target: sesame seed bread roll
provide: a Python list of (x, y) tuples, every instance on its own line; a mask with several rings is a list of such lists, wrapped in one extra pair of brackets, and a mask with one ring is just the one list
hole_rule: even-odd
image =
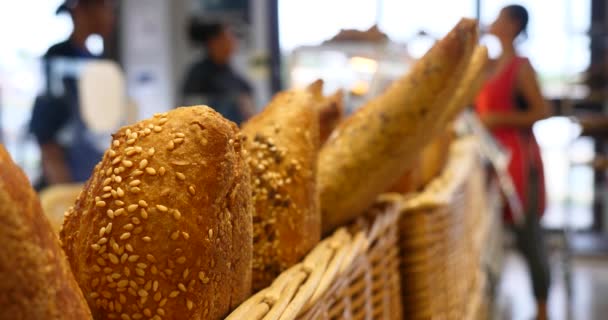
[(321, 200), (323, 231), (326, 233), (352, 220), (372, 205), (378, 194), (390, 188), (406, 171), (418, 153), (439, 128), (435, 128), (434, 123), (441, 118), (447, 103), (452, 97), (467, 65), (477, 41), (477, 22), (470, 19), (462, 19), (446, 37), (435, 44), (424, 57), (417, 61), (407, 75), (396, 81), (383, 93), (370, 101), (339, 125), (321, 150), (319, 158), (319, 184)]
[(252, 208), (249, 171), (245, 162), (238, 127), (208, 107), (177, 108), (172, 111), (121, 129), (114, 135), (112, 143), (73, 207), (68, 212), (61, 235), (64, 247), (77, 280), (81, 287), (96, 319), (221, 319), (233, 308), (249, 296), (251, 283), (252, 232)]
[(279, 273), (300, 261), (319, 241), (321, 227), (318, 195), (316, 185), (316, 163), (319, 145), (319, 126), (318, 113), (310, 93), (304, 90), (295, 90), (278, 93), (263, 112), (249, 120), (243, 127), (243, 132), (247, 137), (248, 162), (251, 169), (253, 194), (255, 209), (253, 221), (254, 250), (253, 265), (253, 289), (258, 290), (269, 285)]
[(58, 319), (69, 320), (92, 319), (90, 311), (81, 291), (72, 274), (67, 260), (60, 246), (59, 240), (50, 223), (43, 213), (36, 194), (30, 185), (26, 176), (13, 162), (4, 147), (0, 144), (0, 244), (0, 315), (0, 319), (15, 320)]

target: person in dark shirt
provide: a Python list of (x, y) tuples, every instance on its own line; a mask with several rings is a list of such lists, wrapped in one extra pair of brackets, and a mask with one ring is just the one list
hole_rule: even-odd
[[(97, 34), (105, 38), (111, 34), (115, 23), (114, 9), (115, 5), (115, 0), (67, 0), (58, 8), (57, 13), (69, 13), (73, 21), (74, 28), (72, 33), (68, 39), (52, 46), (43, 57), (44, 73), (46, 80), (46, 87), (43, 95), (39, 96), (36, 100), (30, 124), (30, 130), (36, 138), (41, 150), (43, 177), (36, 187), (41, 188), (48, 185), (73, 182), (83, 182), (88, 178), (96, 163), (101, 159), (102, 153), (92, 143), (92, 134), (87, 129), (79, 111), (77, 93), (77, 81), (74, 73), (63, 75), (63, 70), (89, 59), (99, 58), (87, 50), (85, 43), (90, 35)], [(59, 93), (55, 89), (58, 84), (61, 89)]]
[(230, 28), (221, 23), (205, 24), (193, 18), (189, 28), (190, 37), (193, 42), (204, 46), (206, 53), (205, 57), (191, 66), (185, 79), (183, 88), (184, 104), (188, 105), (197, 104), (206, 104), (213, 108), (226, 118), (238, 124), (253, 116), (254, 110), (252, 99), (252, 88), (241, 76), (236, 73), (230, 65), (230, 61), (237, 48), (236, 38)]

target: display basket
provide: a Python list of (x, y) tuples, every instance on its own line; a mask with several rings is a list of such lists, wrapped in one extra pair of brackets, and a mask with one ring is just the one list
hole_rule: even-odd
[(402, 319), (400, 292), (398, 238), (397, 220), (399, 215), (398, 198), (386, 196), (365, 216), (349, 227), (340, 228), (332, 235), (319, 243), (302, 262), (283, 272), (269, 287), (258, 292), (242, 304), (227, 317), (231, 320), (245, 319)]

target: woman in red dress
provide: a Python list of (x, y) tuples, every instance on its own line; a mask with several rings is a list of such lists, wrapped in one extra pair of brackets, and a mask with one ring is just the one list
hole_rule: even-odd
[(516, 51), (514, 43), (517, 37), (525, 33), (528, 20), (528, 13), (524, 7), (517, 5), (511, 5), (502, 9), (498, 17), (490, 27), (489, 32), (498, 38), (502, 46), (501, 56), (490, 64), (487, 81), (482, 88), (475, 102), (476, 108), (481, 120), (497, 139), (510, 153), (509, 173), (515, 185), (516, 191), (524, 208), (525, 223), (513, 226), (513, 217), (507, 207), (505, 214), (506, 223), (511, 224), (515, 234), (518, 248), (526, 259), (529, 267), (536, 299), (538, 319), (546, 319), (546, 304), (550, 280), (549, 266), (539, 221), (545, 207), (545, 192), (542, 162), (538, 145), (532, 133), (532, 125), (537, 121), (547, 117), (549, 108), (542, 96), (535, 72), (527, 58), (519, 56)]

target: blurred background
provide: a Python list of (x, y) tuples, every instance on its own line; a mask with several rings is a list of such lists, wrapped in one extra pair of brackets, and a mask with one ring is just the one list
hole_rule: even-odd
[[(548, 207), (541, 224), (554, 235), (552, 243), (560, 251), (555, 260), (567, 282), (558, 279), (550, 300), (553, 318), (602, 319), (608, 312), (601, 298), (608, 290), (608, 263), (603, 263), (604, 255), (608, 254), (608, 186), (607, 182), (608, 90), (608, 0), (533, 0), (519, 1), (497, 0), (315, 0), (301, 1), (279, 0), (128, 0), (102, 1), (112, 9), (112, 32), (102, 35), (91, 31), (84, 40), (83, 56), (77, 54), (66, 62), (56, 63), (43, 58), (51, 46), (66, 40), (73, 34), (78, 1), (48, 0), (2, 1), (0, 6), (0, 140), (36, 185), (43, 176), (43, 156), (37, 140), (41, 139), (31, 127), (32, 112), (37, 101), (62, 84), (67, 92), (66, 76), (78, 79), (83, 71), (82, 60), (101, 57), (117, 63), (124, 86), (124, 105), (106, 105), (120, 120), (96, 131), (90, 130), (104, 148), (108, 141), (106, 132), (130, 120), (138, 120), (186, 103), (215, 101), (212, 94), (192, 92), (187, 89), (193, 70), (214, 70), (210, 74), (229, 82), (249, 99), (250, 113), (259, 111), (275, 92), (285, 88), (302, 87), (319, 78), (324, 78), (326, 94), (341, 88), (346, 92), (346, 108), (351, 111), (401, 75), (462, 17), (478, 18), (482, 30), (493, 21), (505, 5), (516, 3), (525, 6), (531, 14), (527, 38), (519, 40), (520, 53), (528, 57), (537, 72), (545, 98), (552, 102), (554, 116), (535, 124), (534, 132), (540, 144), (546, 172)], [(528, 319), (534, 314), (533, 305), (516, 292), (529, 289), (521, 262), (507, 254), (505, 280), (507, 318)], [(208, 66), (203, 53), (221, 52), (222, 48), (228, 52), (229, 70), (215, 63)], [(212, 23), (228, 29), (236, 45), (213, 42), (219, 31)], [(488, 46), (491, 56), (497, 57), (501, 50), (499, 41), (485, 35), (481, 41)], [(100, 84), (99, 91), (112, 90)]]

